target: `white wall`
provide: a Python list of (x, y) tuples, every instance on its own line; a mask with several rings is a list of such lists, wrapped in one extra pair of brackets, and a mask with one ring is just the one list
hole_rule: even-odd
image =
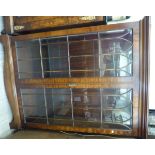
[[(8, 101), (5, 90), (4, 81), (3, 66), (4, 68), (4, 51), (3, 46), (0, 42), (0, 138), (4, 138), (10, 134), (11, 132), (9, 125), (10, 121), (11, 123), (12, 118), (12, 114)], [(3, 20), (1, 15), (0, 18), (0, 33), (3, 28)]]
[(4, 17), (0, 16), (0, 33), (1, 35), (1, 30), (2, 30), (4, 26), (3, 23), (3, 18)]

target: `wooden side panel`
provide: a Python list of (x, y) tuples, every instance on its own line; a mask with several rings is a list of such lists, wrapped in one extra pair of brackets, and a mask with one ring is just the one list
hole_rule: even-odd
[(13, 119), (10, 125), (11, 128), (15, 128), (17, 129), (21, 128), (20, 112), (19, 111), (18, 100), (16, 92), (15, 80), (14, 71), (12, 56), (10, 45), (10, 43), (9, 36), (5, 35), (4, 35), (0, 37), (0, 42), (1, 40), (4, 46), (5, 51), (4, 54), (4, 79), (6, 91), (9, 102), (10, 105), (13, 113)]
[(149, 92), (149, 88), (148, 90), (149, 84), (149, 37), (150, 39), (149, 23), (150, 21), (149, 16), (146, 16), (140, 23), (140, 35), (141, 33), (140, 40), (141, 44), (140, 49), (140, 83), (140, 103), (141, 107), (140, 111), (141, 119), (141, 126), (140, 131), (141, 135), (143, 138), (147, 138), (148, 119), (149, 109), (148, 111), (149, 105), (148, 107), (149, 103), (148, 98)]

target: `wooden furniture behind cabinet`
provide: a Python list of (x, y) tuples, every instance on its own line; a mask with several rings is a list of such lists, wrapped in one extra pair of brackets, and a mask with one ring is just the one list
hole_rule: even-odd
[(141, 98), (142, 94), (141, 82), (143, 69), (141, 67), (143, 55), (143, 48), (141, 48), (144, 40), (140, 39), (144, 33), (141, 22), (132, 22), (130, 23), (125, 23), (109, 25), (104, 25), (70, 29), (53, 31), (40, 33), (16, 36), (11, 36), (11, 45), (14, 64), (18, 101), (20, 113), (21, 125), (22, 128), (33, 128), (57, 130), (103, 134), (137, 137), (144, 137), (144, 133), (142, 129), (144, 125), (142, 116), (144, 115), (143, 110), (144, 105)]
[(7, 16), (4, 18), (5, 24), (5, 32), (8, 33), (12, 34), (31, 33), (42, 31), (47, 31), (55, 29), (64, 29), (70, 27), (79, 27), (101, 24), (105, 24), (106, 22), (105, 16)]

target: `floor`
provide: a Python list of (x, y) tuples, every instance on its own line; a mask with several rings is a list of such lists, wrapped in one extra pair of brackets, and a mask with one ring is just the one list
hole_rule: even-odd
[(15, 132), (11, 135), (6, 138), (9, 139), (116, 139), (116, 137), (107, 136), (99, 135), (95, 135), (85, 134), (85, 135), (80, 133), (76, 133), (62, 132), (51, 131), (43, 130), (20, 130)]

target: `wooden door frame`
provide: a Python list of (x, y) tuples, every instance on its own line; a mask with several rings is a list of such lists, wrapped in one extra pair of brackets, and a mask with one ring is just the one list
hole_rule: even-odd
[(13, 119), (10, 123), (10, 127), (12, 128), (19, 129), (21, 128), (21, 123), (19, 109), (17, 96), (15, 80), (14, 71), (12, 56), (12, 53), (10, 45), (10, 39), (8, 35), (1, 35), (0, 37), (0, 41), (3, 45), (4, 49), (4, 82), (7, 96), (13, 115)]

